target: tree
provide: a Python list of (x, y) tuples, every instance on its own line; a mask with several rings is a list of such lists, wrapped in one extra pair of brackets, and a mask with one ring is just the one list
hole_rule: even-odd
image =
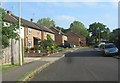
[(108, 41), (110, 33), (110, 31), (108, 27), (106, 29), (106, 25), (102, 24), (104, 23), (98, 23), (100, 22), (96, 23), (96, 22), (89, 25), (89, 29), (88, 30), (91, 35), (90, 39), (91, 37), (93, 41), (92, 42), (94, 41), (94, 43), (100, 43), (102, 38), (104, 41)]
[(18, 25), (13, 23), (14, 24), (9, 23), (11, 24), (8, 24), (8, 26), (4, 26), (4, 22), (3, 21), (6, 14), (5, 10), (1, 8), (0, 9), (0, 19), (1, 17), (0, 22), (0, 26), (1, 24), (0, 29), (0, 33), (1, 33), (0, 37), (0, 41), (2, 41), (1, 44), (2, 42), (2, 47), (3, 49), (7, 47), (8, 47), (10, 42), (9, 41), (11, 38), (11, 64), (14, 65), (14, 61), (13, 57), (14, 59), (13, 55), (13, 51), (12, 47), (13, 43), (12, 45), (12, 39), (18, 39), (19, 37), (18, 33), (15, 31), (20, 28), (19, 27)]
[(118, 29), (114, 29), (110, 34), (109, 42), (110, 42), (114, 43), (118, 48), (120, 53), (120, 28), (116, 28)]
[(71, 29), (65, 29), (61, 27), (58, 26), (54, 27), (60, 30), (64, 33), (65, 33)]
[(48, 27), (52, 26), (55, 27), (55, 23), (52, 19), (48, 18), (42, 18), (38, 20), (37, 23), (38, 24), (43, 27), (44, 26)]
[(75, 31), (73, 32), (78, 32), (82, 34), (87, 37), (88, 36), (88, 32), (83, 23), (82, 23), (78, 21), (74, 21), (74, 22), (70, 24), (70, 30)]
[(4, 9), (0, 8), (0, 15), (2, 19), (1, 18), (2, 22), (1, 20), (2, 27), (0, 27), (0, 31), (2, 32), (2, 36), (1, 34), (0, 39), (2, 42), (2, 48), (5, 48), (9, 46), (9, 39), (18, 39), (19, 36), (15, 31), (20, 28), (19, 27), (17, 24), (11, 24), (7, 26), (4, 26), (3, 24), (3, 20), (5, 16), (6, 13)]
[(40, 50), (46, 50), (47, 52), (51, 52), (55, 50), (57, 47), (57, 46), (54, 42), (50, 35), (47, 34), (47, 41), (46, 39), (41, 41), (40, 46)]

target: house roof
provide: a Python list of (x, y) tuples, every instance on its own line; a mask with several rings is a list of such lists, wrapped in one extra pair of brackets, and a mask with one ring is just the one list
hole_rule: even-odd
[(8, 14), (5, 14), (5, 16), (3, 20), (3, 21), (11, 23), (18, 23), (18, 20), (14, 17)]
[(70, 32), (69, 30), (66, 34), (68, 37), (70, 33), (71, 34), (79, 38), (81, 37), (76, 33), (70, 30)]
[[(26, 20), (22, 18), (21, 17), (21, 22), (23, 26), (27, 26), (34, 29), (41, 30), (41, 31), (43, 30), (32, 22), (27, 20)], [(19, 20), (19, 17), (17, 16), (12, 15), (18, 20)]]
[(36, 23), (33, 23), (44, 31), (46, 32), (55, 33), (53, 31), (46, 27), (47, 26), (42, 27)]
[(58, 34), (61, 33), (61, 35), (65, 35), (63, 32), (56, 28), (52, 27), (49, 28), (54, 32), (56, 33), (54, 34)]
[(52, 33), (56, 33), (54, 32), (45, 26), (40, 28), (44, 29), (44, 30)]
[[(54, 33), (53, 31), (46, 27), (42, 27), (40, 26), (36, 23), (26, 20), (22, 18), (21, 17), (21, 22), (22, 26), (25, 26), (35, 29), (47, 32)], [(7, 14), (6, 13), (4, 20), (5, 21), (11, 23), (18, 23), (19, 21), (19, 17), (12, 14), (11, 15)]]

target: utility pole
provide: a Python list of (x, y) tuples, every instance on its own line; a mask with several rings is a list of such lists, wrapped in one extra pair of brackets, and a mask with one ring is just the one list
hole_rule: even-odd
[[(23, 61), (22, 58), (23, 60), (22, 56), (23, 58), (22, 53), (22, 46), (21, 33), (21, 2), (19, 2), (19, 9), (18, 7), (19, 11), (18, 10), (19, 14), (19, 37), (20, 35), (19, 44), (19, 65), (22, 66), (23, 65)], [(20, 1), (21, 0), (19, 0), (19, 1)]]
[(100, 43), (100, 28), (98, 26), (99, 30), (99, 45)]

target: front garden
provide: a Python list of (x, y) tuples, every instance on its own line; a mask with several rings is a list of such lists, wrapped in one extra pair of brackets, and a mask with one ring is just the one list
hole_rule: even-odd
[(47, 35), (47, 40), (42, 40), (39, 45), (35, 45), (34, 48), (29, 48), (25, 47), (25, 56), (39, 56), (37, 57), (41, 56), (45, 56), (55, 53), (59, 52), (64, 50), (64, 48), (60, 47), (54, 43), (54, 42), (50, 36), (51, 35)]

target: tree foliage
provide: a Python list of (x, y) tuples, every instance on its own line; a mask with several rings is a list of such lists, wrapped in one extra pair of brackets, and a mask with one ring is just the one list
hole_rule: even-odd
[(0, 15), (2, 18), (2, 22), (1, 20), (2, 27), (0, 27), (0, 31), (2, 32), (2, 36), (1, 34), (0, 39), (2, 42), (2, 48), (5, 48), (9, 46), (9, 39), (18, 39), (19, 36), (18, 35), (16, 32), (17, 29), (19, 29), (19, 26), (16, 24), (11, 24), (7, 26), (4, 26), (3, 20), (5, 16), (6, 13), (4, 9), (0, 8), (0, 14), (2, 15)]
[(37, 23), (38, 24), (43, 27), (44, 26), (48, 27), (52, 26), (55, 27), (55, 22), (50, 18), (42, 18), (38, 20)]
[(88, 30), (91, 35), (91, 37), (94, 42), (94, 43), (98, 43), (99, 39), (102, 40), (100, 39), (108, 40), (109, 38), (110, 32), (109, 28), (105, 27), (107, 26), (102, 23), (98, 23), (100, 22), (96, 23), (97, 22), (94, 23), (93, 23), (89, 25), (89, 29)]
[(54, 27), (60, 30), (64, 33), (65, 33), (71, 29), (65, 29), (61, 27), (58, 26)]
[(87, 37), (88, 36), (88, 32), (83, 23), (82, 23), (78, 21), (74, 21), (74, 22), (70, 24), (70, 30), (75, 31), (73, 32), (78, 32), (82, 34)]
[(120, 28), (116, 29), (115, 29), (110, 33), (110, 37), (109, 41), (113, 43), (117, 42), (119, 38), (120, 32)]
[(47, 35), (47, 40), (42, 40), (40, 44), (41, 51), (42, 50), (53, 50), (54, 49), (54, 45), (55, 45), (53, 40), (52, 39), (50, 35)]

